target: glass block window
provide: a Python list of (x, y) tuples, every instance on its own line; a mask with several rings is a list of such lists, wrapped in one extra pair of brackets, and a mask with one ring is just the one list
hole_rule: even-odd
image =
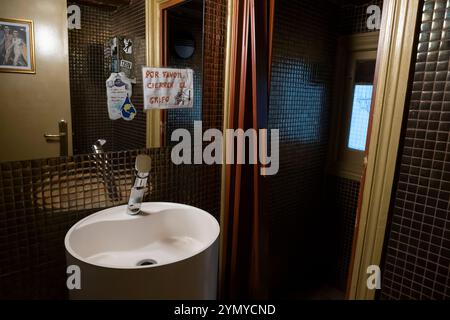
[(350, 126), (350, 130), (348, 142), (348, 148), (361, 151), (365, 151), (367, 133), (370, 113), (371, 101), (372, 93), (373, 89), (373, 85), (369, 84), (356, 84), (354, 87), (354, 91), (352, 107), (352, 112)]

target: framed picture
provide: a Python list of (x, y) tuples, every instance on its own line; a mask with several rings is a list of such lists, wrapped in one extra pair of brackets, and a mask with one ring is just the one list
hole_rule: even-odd
[(35, 73), (34, 35), (33, 22), (29, 20), (7, 19), (0, 18), (0, 72), (29, 73)]

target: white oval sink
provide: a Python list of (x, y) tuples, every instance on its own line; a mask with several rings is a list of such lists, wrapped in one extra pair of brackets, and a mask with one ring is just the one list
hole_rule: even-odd
[(215, 299), (217, 288), (218, 240), (220, 229), (215, 218), (203, 210), (186, 205), (171, 203), (142, 203), (141, 214), (134, 216), (126, 214), (126, 205), (107, 209), (91, 215), (75, 224), (67, 233), (65, 239), (66, 254), (68, 265), (78, 265), (81, 270), (81, 289), (70, 290), (70, 297), (74, 299)]

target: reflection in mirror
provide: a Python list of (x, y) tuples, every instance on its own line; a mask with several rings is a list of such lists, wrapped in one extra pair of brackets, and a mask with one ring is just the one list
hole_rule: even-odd
[[(70, 96), (73, 131), (73, 154), (91, 153), (93, 144), (99, 139), (107, 140), (101, 148), (105, 151), (113, 151), (143, 148), (146, 146), (146, 116), (143, 108), (141, 67), (146, 65), (146, 41), (145, 0), (133, 1), (120, 1), (116, 7), (109, 5), (107, 1), (94, 2), (82, 0), (69, 3), (78, 5), (81, 9), (82, 19), (81, 29), (68, 30), (69, 40)], [(124, 94), (131, 93), (131, 104), (124, 104), (123, 96), (119, 98), (111, 91), (115, 92), (125, 87)], [(123, 76), (117, 77), (118, 73)]]
[[(142, 67), (147, 65), (147, 46), (146, 39), (152, 32), (146, 30), (146, 0), (68, 0), (60, 9), (79, 7), (79, 11), (68, 10), (68, 18), (77, 11), (81, 16), (74, 28), (52, 18), (46, 20), (47, 25), (56, 31), (51, 36), (60, 47), (55, 48), (56, 55), (42, 55), (43, 43), (35, 43), (38, 58), (37, 75), (18, 78), (15, 74), (5, 75), (1, 92), (7, 102), (14, 101), (16, 105), (6, 106), (11, 111), (2, 118), (3, 135), (0, 162), (89, 154), (98, 140), (105, 141), (99, 148), (103, 152), (141, 149), (155, 144), (148, 142), (148, 131), (159, 127), (160, 123), (149, 123), (143, 105)], [(177, 128), (193, 129), (193, 121), (202, 119), (203, 18), (203, 0), (178, 1), (167, 1), (167, 6), (161, 5), (163, 16), (161, 51), (161, 66), (192, 69), (194, 73), (194, 107), (187, 109), (174, 109), (161, 111), (161, 146), (169, 145), (171, 133)], [(27, 86), (31, 96), (13, 94), (16, 86)], [(40, 28), (36, 33), (36, 42), (41, 41), (42, 33)], [(35, 80), (39, 75), (39, 85)]]
[(162, 13), (164, 21), (163, 36), (162, 51), (163, 55), (162, 59), (163, 63), (166, 67), (180, 68), (191, 68), (194, 72), (194, 105), (192, 109), (174, 109), (162, 111), (163, 127), (161, 140), (163, 145), (170, 145), (171, 135), (174, 130), (178, 128), (183, 128), (193, 132), (193, 121), (202, 121), (202, 91), (203, 47), (203, 0), (182, 1), (179, 5), (164, 9)]

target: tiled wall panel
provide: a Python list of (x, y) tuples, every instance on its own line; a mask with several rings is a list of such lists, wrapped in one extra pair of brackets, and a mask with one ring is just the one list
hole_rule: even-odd
[(174, 166), (171, 161), (169, 148), (159, 149), (114, 152), (105, 154), (121, 198), (115, 201), (109, 198), (103, 174), (97, 168), (98, 159), (90, 155), (8, 163), (0, 163), (0, 297), (7, 298), (64, 298), (64, 249), (63, 238), (70, 226), (88, 214), (98, 210), (127, 202), (133, 180), (135, 156), (140, 153), (148, 153), (152, 158), (151, 184), (152, 192), (145, 197), (149, 201), (169, 201), (190, 204), (207, 210), (218, 217), (220, 202), (211, 204), (209, 195), (212, 190), (220, 187), (220, 182), (209, 177), (201, 166)]
[(326, 262), (329, 266), (328, 273), (330, 283), (345, 293), (346, 288), (349, 268), (352, 252), (352, 246), (358, 201), (360, 182), (342, 177), (330, 175), (326, 177), (326, 184), (323, 201), (323, 219), (328, 222), (322, 231), (324, 244), (323, 246), (329, 256)]
[[(228, 0), (204, 0), (203, 68), (202, 91), (202, 112), (203, 130), (210, 128), (216, 128), (222, 131), (224, 118), (224, 88), (225, 80), (224, 76), (225, 64), (225, 49), (227, 34), (227, 12)], [(210, 189), (200, 195), (204, 201), (206, 210), (216, 208), (216, 203), (220, 204), (221, 196), (221, 187), (208, 188)], [(221, 167), (203, 165), (202, 168), (205, 177), (204, 186), (205, 187), (217, 181), (221, 181)]]
[(113, 35), (128, 36), (132, 38), (134, 42), (134, 76), (137, 84), (133, 84), (132, 104), (137, 108), (137, 114), (132, 121), (126, 121), (121, 119), (114, 121), (113, 125), (114, 143), (114, 150), (121, 150), (142, 148), (146, 146), (146, 113), (144, 112), (143, 99), (142, 72), (142, 67), (146, 65), (146, 35), (145, 28), (146, 24), (145, 17), (145, 0), (134, 0), (127, 6), (120, 7), (111, 14), (111, 29)]
[[(349, 267), (352, 251), (352, 245), (360, 184), (358, 181), (332, 175), (327, 175), (324, 189), (323, 208), (322, 218), (329, 222), (324, 234), (322, 246), (323, 250), (327, 250), (329, 258), (324, 260), (324, 264), (328, 265), (326, 273), (329, 275), (329, 284), (336, 287), (344, 293), (346, 289)], [(383, 0), (371, 0), (366, 1), (343, 1), (340, 10), (339, 20), (340, 22), (340, 36), (379, 31), (375, 29), (368, 29), (367, 24), (368, 17), (367, 8), (372, 5), (377, 5), (381, 10), (383, 6)]]
[[(74, 136), (74, 154), (90, 153), (92, 144), (98, 139), (107, 139), (105, 150), (114, 151), (128, 149), (144, 148), (146, 144), (146, 116), (143, 110), (143, 100), (141, 68), (145, 65), (146, 59), (145, 26), (145, 0), (135, 0), (128, 6), (123, 6), (116, 9), (83, 5), (78, 4), (81, 9), (81, 29), (69, 30), (69, 54), (71, 97), (72, 120)], [(113, 36), (128, 36), (134, 40), (133, 48), (134, 52), (134, 75), (137, 81), (133, 86), (132, 102), (137, 110), (137, 115), (131, 122), (120, 119), (112, 121), (108, 115), (105, 82), (111, 73), (110, 60), (104, 55), (109, 41)]]
[(441, 0), (426, 0), (421, 10), (420, 34), (417, 46), (417, 55), (412, 66), (414, 72), (409, 104), (406, 116), (406, 125), (403, 146), (399, 154), (400, 167), (397, 173), (397, 187), (393, 194), (394, 200), (390, 227), (387, 232), (387, 246), (383, 268), (381, 299), (450, 299), (450, 293), (450, 74), (449, 64), (450, 56), (450, 2)]
[(278, 175), (263, 178), (263, 211), (269, 222), (269, 237), (271, 288), (271, 295), (278, 297), (303, 288), (314, 273), (315, 265), (314, 242), (318, 233), (312, 234), (313, 229), (320, 227), (315, 220), (320, 216), (320, 202), (328, 144), (328, 124), (337, 33), (334, 27), (337, 23), (335, 11), (339, 9), (327, 1), (300, 1), (276, 0), (275, 5), (275, 15), (273, 41), (273, 52), (271, 82), (268, 120), (270, 129), (280, 129), (280, 166)]
[(354, 1), (349, 1), (350, 3), (343, 2), (340, 13), (340, 25), (341, 33), (346, 35), (353, 34), (380, 31), (376, 29), (369, 29), (367, 24), (368, 18), (371, 16), (367, 12), (368, 7), (373, 5), (378, 6), (381, 10), (383, 6), (383, 0), (368, 0), (366, 1), (359, 1), (364, 3), (358, 3)]
[(73, 150), (75, 154), (91, 152), (91, 146), (96, 140), (101, 138), (107, 140), (106, 150), (114, 150), (113, 121), (109, 120), (106, 104), (106, 95), (105, 82), (110, 73), (109, 63), (104, 54), (106, 43), (111, 37), (111, 19), (112, 9), (83, 5), (79, 5), (81, 10), (81, 29), (68, 30), (69, 38), (69, 60), (71, 105), (73, 136)]

